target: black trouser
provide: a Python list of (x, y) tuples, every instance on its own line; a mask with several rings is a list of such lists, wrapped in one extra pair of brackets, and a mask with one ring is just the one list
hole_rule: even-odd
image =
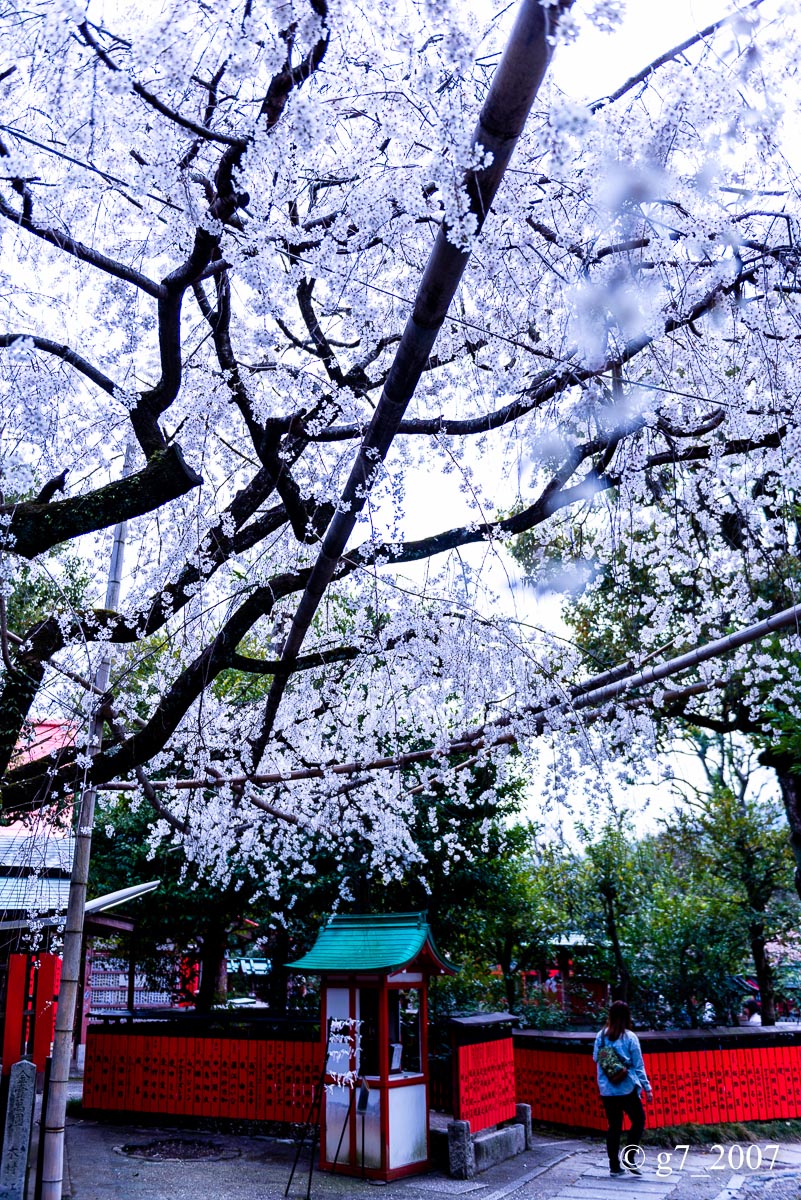
[(645, 1125), (645, 1111), (636, 1087), (632, 1092), (619, 1096), (601, 1096), (606, 1113), (608, 1124), (608, 1131), (606, 1140), (610, 1169), (618, 1169), (620, 1165), (619, 1157), (623, 1118), (624, 1112), (631, 1120), (631, 1128), (627, 1135), (627, 1145), (640, 1145)]

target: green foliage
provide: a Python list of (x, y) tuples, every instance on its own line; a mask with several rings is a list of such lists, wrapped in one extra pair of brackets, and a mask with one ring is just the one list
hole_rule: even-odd
[[(83, 606), (90, 580), (81, 558), (64, 546), (58, 546), (37, 559), (35, 564), (20, 559), (15, 566), (12, 589), (6, 599), (6, 616), (8, 628), (20, 637), (47, 617), (64, 613)], [(36, 492), (23, 495), (6, 495), (3, 499), (6, 504), (34, 500)]]
[(554, 1030), (563, 1030), (570, 1027), (570, 1014), (558, 999), (542, 993), (534, 993), (522, 1003), (520, 1010), (521, 1027), (533, 1029)]
[(473, 1013), (502, 1011), (506, 1006), (504, 980), (499, 974), (493, 974), (486, 962), (475, 960), (461, 959), (457, 976), (432, 979), (429, 1000), (429, 1009), (432, 1021), (436, 1024), (444, 1022), (448, 1017)]
[(742, 965), (746, 944), (731, 901), (715, 894), (697, 877), (690, 879), (667, 859), (653, 883), (643, 925), (644, 940), (632, 960), (638, 983), (637, 1010), (649, 1025), (696, 1025), (710, 1016), (708, 1006), (712, 1006), (716, 1023), (730, 1024), (737, 1013), (740, 991), (732, 978)]
[(82, 606), (90, 579), (76, 556), (64, 553), (58, 554), (54, 552), (48, 556), (44, 572), (41, 564), (33, 565), (21, 562), (15, 571), (14, 584), (6, 603), (8, 628), (20, 636), (51, 614), (63, 613)]
[[(661, 833), (636, 839), (626, 820), (611, 821), (595, 834), (583, 828), (585, 844), (567, 878), (568, 890), (565, 901), (573, 928), (594, 944), (593, 960), (584, 963), (584, 971), (611, 981), (617, 994), (626, 996), (643, 1025), (694, 1025), (713, 1016), (717, 1023), (730, 1023), (737, 1014), (741, 994), (733, 976), (744, 969), (750, 951), (754, 910), (743, 879), (759, 883), (765, 938), (782, 936), (799, 921), (799, 906), (787, 888), (790, 876), (789, 854), (776, 824), (775, 808), (749, 802), (748, 840), (743, 841), (741, 863), (735, 863), (729, 839), (740, 837), (739, 826), (728, 824), (729, 796), (724, 802), (708, 797), (704, 819), (720, 841), (715, 847), (690, 808), (681, 809)], [(774, 883), (767, 900), (769, 880)]]
[(673, 823), (675, 836), (684, 840), (694, 858), (705, 866), (745, 921), (761, 920), (767, 923), (769, 938), (779, 937), (797, 926), (799, 911), (799, 900), (792, 892), (793, 859), (786, 837), (781, 806), (775, 801), (735, 795), (731, 788), (721, 782), (694, 804), (676, 812)]
[(622, 820), (608, 822), (594, 837), (587, 827), (579, 826), (578, 831), (584, 842), (583, 853), (575, 856), (573, 868), (568, 877), (568, 905), (573, 929), (580, 932), (595, 949), (596, 967), (602, 977), (612, 982), (620, 998), (628, 998), (632, 979), (631, 958), (626, 946), (637, 943), (643, 888), (642, 873), (638, 848), (627, 823)]

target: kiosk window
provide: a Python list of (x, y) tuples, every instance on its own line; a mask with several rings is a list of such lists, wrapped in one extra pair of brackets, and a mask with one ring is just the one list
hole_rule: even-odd
[(373, 988), (362, 988), (359, 995), (361, 1024), (360, 1035), (360, 1061), (358, 1070), (361, 1076), (378, 1076), (379, 1072), (378, 1053), (379, 1048), (378, 1031), (378, 990)]
[(390, 1073), (406, 1073), (417, 1074), (421, 1072), (420, 1034), (420, 988), (393, 989), (388, 993), (389, 1015), (389, 1061)]

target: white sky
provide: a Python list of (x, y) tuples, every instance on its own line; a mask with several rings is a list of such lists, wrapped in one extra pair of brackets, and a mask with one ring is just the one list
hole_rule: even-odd
[(736, 2), (726, 3), (721, 0), (672, 0), (668, 3), (657, 3), (653, 0), (628, 0), (625, 19), (614, 33), (605, 35), (589, 29), (574, 45), (559, 47), (552, 69), (559, 86), (577, 99), (593, 99), (607, 94), (662, 53), (683, 41), (699, 29), (737, 8)]

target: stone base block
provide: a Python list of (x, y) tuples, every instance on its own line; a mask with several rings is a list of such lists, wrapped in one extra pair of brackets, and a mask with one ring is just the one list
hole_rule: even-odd
[(531, 1105), (519, 1102), (516, 1106), (516, 1122), (524, 1128), (525, 1142), (525, 1149), (531, 1149), (533, 1144), (532, 1137), (532, 1124)]
[(467, 1179), (523, 1152), (527, 1147), (528, 1142), (525, 1124), (518, 1122), (471, 1136), (469, 1121), (452, 1121), (448, 1125), (449, 1172), (452, 1178)]
[(476, 1174), (525, 1151), (525, 1135), (523, 1127), (517, 1123), (490, 1131), (479, 1133), (474, 1140), (474, 1149)]
[(455, 1120), (450, 1122), (447, 1127), (448, 1141), (449, 1171), (452, 1178), (461, 1179), (468, 1179), (473, 1178), (476, 1172), (476, 1163), (473, 1140), (471, 1136), (469, 1121)]

